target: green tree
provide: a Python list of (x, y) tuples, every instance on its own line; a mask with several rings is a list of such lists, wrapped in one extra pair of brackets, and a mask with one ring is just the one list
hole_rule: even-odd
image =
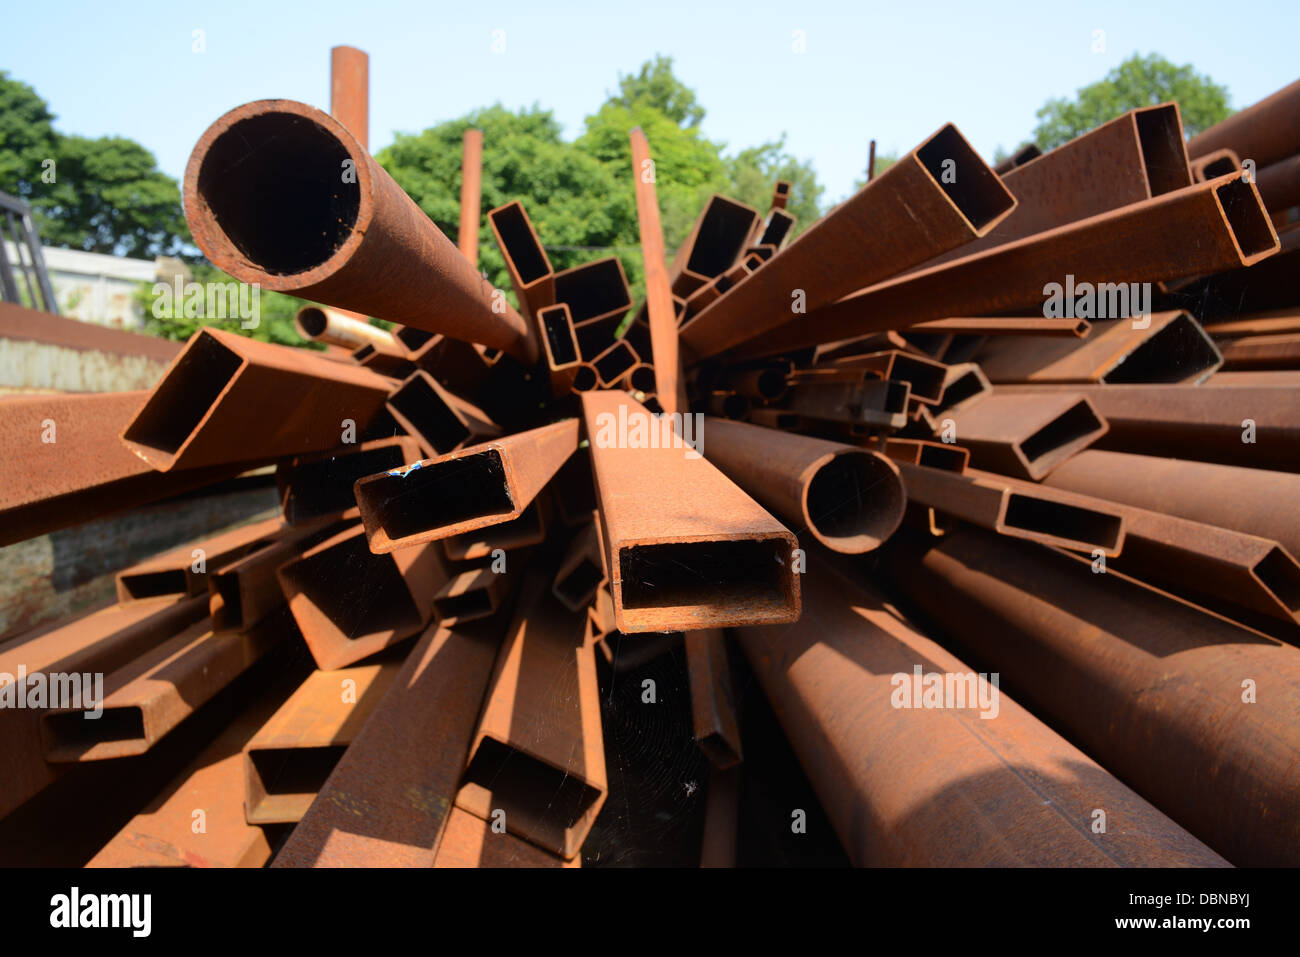
[(695, 93), (677, 79), (672, 70), (673, 58), (656, 55), (654, 59), (643, 64), (639, 72), (633, 75), (620, 75), (618, 95), (609, 97), (607, 102), (630, 109), (639, 103), (645, 103), (657, 109), (678, 125), (690, 129), (698, 128), (706, 113), (705, 109), (699, 105)]
[(11, 78), (6, 71), (0, 71), (0, 190), (27, 200), (33, 192), (33, 184), (39, 184), (45, 160), (55, 158), (57, 134), (53, 128), (54, 115), (49, 111), (48, 104), (28, 85)]
[(1035, 113), (1039, 122), (1034, 131), (1034, 140), (1044, 153), (1134, 108), (1172, 101), (1178, 102), (1185, 132), (1190, 138), (1230, 115), (1227, 88), (1194, 71), (1191, 65), (1176, 66), (1157, 54), (1135, 55), (1109, 72), (1103, 80), (1078, 90), (1074, 100), (1054, 97)]
[(820, 199), (824, 189), (818, 182), (815, 171), (809, 162), (799, 160), (785, 151), (785, 134), (779, 140), (748, 148), (724, 161), (729, 179), (728, 195), (751, 205), (765, 214), (770, 205), (774, 185), (777, 180), (786, 180), (792, 183), (786, 209), (797, 218), (791, 239), (817, 220), (820, 214)]
[(49, 245), (146, 258), (180, 253), (192, 245), (177, 181), (158, 170), (153, 154), (132, 140), (119, 137), (88, 138), (72, 135), (59, 136), (55, 182), (38, 184), (32, 200), (42, 238)]

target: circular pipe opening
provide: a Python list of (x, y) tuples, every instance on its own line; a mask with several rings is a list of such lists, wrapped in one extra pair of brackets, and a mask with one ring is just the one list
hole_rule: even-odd
[(778, 400), (784, 396), (788, 390), (788, 386), (785, 373), (776, 369), (765, 369), (760, 374), (757, 381), (757, 386), (760, 396), (767, 401), (773, 401)]
[(346, 176), (351, 155), (335, 134), (307, 117), (285, 112), (268, 112), (238, 120), (212, 140), (198, 169), (197, 188), (215, 223), (227, 240), (255, 266), (272, 275), (289, 275), (306, 272), (326, 262), (341, 248), (356, 224), (360, 208), (359, 172)]
[(582, 392), (594, 390), (598, 386), (599, 379), (595, 369), (589, 365), (584, 364), (577, 367), (571, 389), (575, 392)]
[(899, 527), (906, 504), (906, 495), (897, 466), (882, 455), (859, 450), (852, 450), (833, 455), (817, 467), (804, 492), (804, 515), (807, 525), (821, 543), (835, 551), (848, 554), (861, 554), (878, 548)]
[(303, 337), (309, 339), (315, 339), (324, 334), (328, 326), (328, 318), (323, 308), (316, 306), (304, 306), (298, 310), (296, 317), (298, 330)]
[(629, 375), (629, 383), (634, 390), (645, 393), (654, 393), (656, 384), (653, 366), (643, 364), (634, 368)]

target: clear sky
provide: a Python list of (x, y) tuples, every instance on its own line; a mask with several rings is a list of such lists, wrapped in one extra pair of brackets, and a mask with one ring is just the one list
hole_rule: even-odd
[[(416, 131), (497, 100), (512, 108), (537, 102), (553, 111), (572, 139), (618, 80), (657, 52), (674, 57), (676, 72), (706, 107), (704, 133), (734, 150), (787, 133), (790, 152), (812, 161), (831, 201), (846, 195), (865, 168), (869, 140), (874, 136), (881, 151), (909, 150), (946, 121), (953, 121), (987, 158), (1028, 138), (1041, 103), (1094, 81), (1133, 52), (1157, 52), (1227, 85), (1233, 107), (1244, 107), (1300, 77), (1300, 0), (1145, 2), (1141, 0), (1043, 0), (1015, 3), (818, 0), (555, 2), (324, 0), (300, 3), (152, 0), (7, 3), (0, 25), (0, 68), (31, 85), (51, 104), (60, 131), (91, 136), (123, 134), (153, 150), (163, 170), (179, 179), (199, 133), (225, 110), (252, 99), (284, 96), (328, 108), (329, 47), (355, 45), (371, 54), (371, 149), (387, 146), (395, 130)], [(204, 30), (205, 53), (192, 52), (194, 30)], [(1105, 52), (1093, 52), (1094, 31), (1104, 31)], [(504, 31), (504, 52), (493, 52), (493, 32)], [(801, 30), (805, 52), (794, 52)]]

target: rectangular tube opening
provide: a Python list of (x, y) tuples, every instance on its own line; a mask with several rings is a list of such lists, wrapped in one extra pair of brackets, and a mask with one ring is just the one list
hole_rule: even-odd
[(286, 519), (291, 525), (339, 513), (355, 507), (356, 503), (353, 487), (358, 479), (405, 465), (403, 452), (398, 445), (382, 447), (295, 465), (289, 476), (288, 491), (284, 510)]
[(172, 595), (180, 595), (188, 593), (188, 578), (183, 568), (177, 568), (129, 575), (123, 574), (119, 578), (123, 589), (131, 599), (141, 599)]
[(470, 437), (469, 429), (422, 375), (414, 375), (389, 397), (388, 404), (389, 408), (407, 422), (439, 454), (445, 454)]
[(910, 387), (910, 396), (925, 400), (938, 401), (943, 395), (947, 367), (937, 363), (924, 362), (901, 354), (894, 358), (890, 374), (891, 378), (909, 383)]
[(557, 595), (571, 607), (576, 607), (590, 600), (604, 579), (603, 567), (589, 559), (585, 558), (566, 574), (555, 582), (554, 589)]
[(248, 752), (251, 765), (262, 793), (268, 798), (290, 796), (312, 797), (317, 794), (346, 751), (346, 745), (331, 745), (318, 747), (255, 749)]
[(214, 403), (236, 375), (243, 363), (242, 358), (211, 335), (202, 332), (187, 347), (125, 430), (125, 441), (159, 452), (170, 462), (196, 430)]
[(757, 245), (765, 245), (780, 246), (794, 223), (794, 216), (781, 209), (773, 209), (770, 215), (764, 231)]
[(507, 517), (515, 512), (515, 504), (506, 477), (503, 461), (498, 450), (489, 449), (482, 452), (412, 469), (395, 476), (387, 475), (361, 485), (358, 492), (360, 502), (374, 518), (378, 528), (394, 543), (412, 537), (472, 520), (487, 517)]
[(539, 543), (544, 539), (545, 523), (539, 507), (540, 497), (513, 520), (463, 533), (444, 539), (444, 550), (449, 558), (455, 561), (487, 557), (496, 547), (507, 550)]
[(708, 279), (715, 277), (733, 265), (744, 247), (758, 217), (755, 210), (724, 197), (714, 196), (702, 216), (686, 266), (686, 270)]
[(788, 545), (782, 538), (688, 542), (625, 546), (619, 550), (618, 558), (621, 575), (621, 598), (623, 609), (649, 609), (699, 607), (707, 608), (719, 616), (787, 609), (791, 604)]
[(616, 381), (633, 366), (637, 363), (638, 359), (631, 347), (624, 341), (620, 340), (612, 347), (608, 349), (592, 362), (601, 381), (606, 384), (611, 384)]
[(478, 746), (465, 772), (464, 783), (476, 785), (491, 794), (493, 807), (505, 810), (507, 822), (517, 813), (527, 828), (546, 826), (548, 831), (562, 832), (574, 827), (601, 797), (601, 791), (591, 786), (571, 772), (557, 768), (493, 738), (485, 736)]
[(955, 446), (927, 444), (919, 447), (918, 464), (925, 466), (956, 473), (963, 473), (968, 462), (968, 453), (965, 449)]
[(573, 268), (557, 274), (555, 278), (555, 300), (569, 306), (572, 322), (577, 323), (621, 310), (625, 311), (631, 307), (630, 292), (618, 261), (614, 258), (607, 258)]
[(422, 347), (434, 337), (434, 333), (425, 330), (407, 326), (403, 326), (396, 332), (396, 336), (405, 348), (413, 352)]
[(494, 612), (494, 604), (490, 593), (484, 588), (477, 588), (458, 595), (442, 597), (435, 600), (434, 607), (439, 619), (445, 622), (450, 620), (461, 621), (468, 621), (489, 616)]
[(420, 624), (421, 617), (394, 561), (389, 555), (374, 555), (369, 551), (365, 536), (357, 534), (311, 557), (298, 561), (280, 571), (290, 585), (316, 607), (346, 639), (353, 640), (377, 634), (406, 631)]
[(1135, 114), (1137, 133), (1142, 154), (1143, 164), (1151, 195), (1156, 196), (1189, 186), (1192, 182), (1177, 109), (1172, 105), (1163, 105), (1139, 110)]
[(552, 268), (530, 225), (529, 219), (521, 204), (514, 202), (492, 212), (490, 216), (507, 254), (513, 263), (521, 281), (525, 284), (530, 284), (551, 274)]
[(947, 124), (916, 151), (916, 157), (980, 237), (1015, 206), (1015, 200), (999, 178), (980, 158), (952, 124)]
[(578, 347), (570, 318), (565, 309), (561, 307), (549, 307), (542, 310), (540, 314), (552, 369), (559, 369), (580, 362)]
[(1300, 569), (1290, 555), (1279, 548), (1272, 548), (1254, 568), (1254, 573), (1258, 579), (1292, 615), (1300, 616)]
[(1050, 455), (1065, 451), (1071, 445), (1082, 441), (1101, 430), (1103, 426), (1088, 403), (1080, 401), (1023, 441), (1020, 446), (1023, 455), (1031, 466), (1039, 463)]
[(1003, 522), (1007, 527), (1066, 540), (1113, 551), (1118, 542), (1122, 524), (1120, 517), (1084, 508), (1025, 495), (1012, 491), (1009, 496)]
[(1237, 177), (1218, 186), (1215, 191), (1238, 247), (1246, 260), (1264, 255), (1278, 247), (1279, 243), (1270, 221), (1266, 210), (1251, 185)]
[(142, 708), (135, 706), (105, 708), (99, 719), (85, 719), (83, 711), (52, 713), (44, 716), (48, 742), (48, 753), (59, 752), (86, 752), (96, 745), (118, 742), (137, 741), (145, 743), (145, 728)]
[(1199, 324), (1187, 314), (1181, 314), (1144, 340), (1112, 370), (1103, 377), (1102, 381), (1108, 384), (1135, 383), (1175, 383), (1198, 380), (1219, 367), (1223, 360), (1218, 350)]
[(944, 408), (950, 408), (984, 392), (985, 388), (984, 380), (976, 373), (968, 370), (949, 382), (942, 392), (941, 403)]

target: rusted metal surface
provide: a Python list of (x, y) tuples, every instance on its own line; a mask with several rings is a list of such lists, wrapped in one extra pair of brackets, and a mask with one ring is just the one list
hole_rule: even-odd
[(693, 226), (692, 230), (677, 251), (670, 267), (673, 293), (683, 299), (733, 265), (740, 254), (759, 219), (758, 211), (744, 203), (715, 194), (710, 199)]
[(806, 418), (826, 420), (847, 425), (858, 425), (891, 429), (901, 428), (905, 425), (910, 391), (909, 383), (884, 380), (875, 371), (830, 367), (796, 371), (787, 379), (792, 391), (786, 403), (790, 410)]
[[(1005, 539), (967, 526), (931, 542), (916, 556), (897, 556), (889, 571), (899, 589), (925, 606), (926, 614), (1001, 674), (1008, 688), (1153, 804), (1237, 866), (1294, 866), (1300, 858), (1300, 734), (1294, 718), (1300, 708), (1300, 650), (1257, 635), (1115, 573), (1091, 574), (1087, 560)], [(1264, 693), (1243, 698), (1246, 679)]]
[(400, 345), (393, 334), (366, 321), (340, 311), (317, 305), (303, 305), (296, 311), (294, 322), (295, 330), (305, 339), (354, 350), (370, 343), (380, 349), (398, 350)]
[[(1049, 283), (1107, 288), (1118, 283), (1154, 282), (1250, 265), (1275, 253), (1281, 247), (1254, 185), (1233, 176), (1177, 190), (869, 287), (816, 310), (809, 301), (809, 313), (735, 349), (733, 358), (768, 354), (886, 329), (898, 329), (934, 319), (1043, 308)], [(772, 263), (754, 276), (770, 273)]]
[(352, 488), (358, 479), (384, 471), (394, 470), (420, 460), (421, 452), (415, 440), (404, 436), (362, 443), (352, 448), (315, 456), (299, 457), (283, 463), (277, 468), (276, 477), (285, 522), (291, 525), (309, 524), (332, 516), (357, 517), (357, 504)]
[[(1156, 456), (1162, 455), (1262, 469), (1292, 470), (1300, 466), (1300, 392), (1288, 386), (1225, 386), (1209, 389), (1184, 384), (1167, 386), (1145, 385), (1063, 386), (1073, 394), (1085, 396), (1109, 424), (1109, 430), (1097, 443), (1099, 448)], [(998, 386), (997, 394), (1026, 403), (1043, 403), (1049, 397), (1039, 392), (1049, 387), (1031, 386)]]
[(115, 576), (116, 591), (119, 602), (169, 595), (198, 595), (208, 592), (209, 574), (261, 547), (276, 538), (282, 527), (278, 517), (240, 527), (211, 538), (183, 545), (117, 572)]
[(415, 439), (426, 456), (431, 457), (447, 454), (462, 446), (497, 434), (500, 430), (482, 409), (444, 388), (427, 372), (419, 369), (388, 396), (386, 407), (395, 420)]
[[(1220, 339), (1227, 337), (1251, 337), (1300, 333), (1300, 310), (1293, 308), (1240, 316), (1230, 319), (1214, 320), (1203, 322), (1203, 327), (1207, 333)], [(1220, 340), (1220, 348), (1225, 344)]]
[(852, 368), (873, 371), (882, 379), (907, 383), (909, 387), (909, 399), (928, 404), (936, 404), (942, 397), (948, 369), (944, 364), (899, 350), (889, 350), (839, 358), (830, 363), (831, 368), (844, 369)]
[(314, 671), (242, 747), (242, 789), (247, 822), (251, 824), (295, 823), (301, 820), (341, 757), (396, 678), (402, 663), (398, 660), (341, 669)]
[(551, 526), (553, 507), (549, 496), (544, 489), (523, 512), (520, 516), (512, 520), (461, 533), (441, 540), (444, 553), (452, 561), (475, 560), (495, 555), (498, 550), (507, 552), (524, 549), (542, 543), (546, 538)]
[(405, 350), (395, 347), (379, 347), (372, 343), (366, 343), (351, 354), (352, 360), (359, 365), (386, 378), (401, 382), (413, 374), (417, 369), (416, 364), (405, 355)]
[(1193, 183), (1184, 146), (1183, 131), (1178, 105), (1172, 102), (1131, 110), (1043, 154), (1017, 164), (999, 176), (1018, 202), (1014, 210), (985, 235), (956, 250), (936, 258), (934, 264), (970, 255), (1017, 239), (1124, 207), (1189, 186)]
[(1224, 357), (1194, 317), (1184, 310), (1154, 313), (1141, 319), (1112, 319), (1093, 322), (1091, 334), (1085, 339), (1002, 337), (988, 343), (975, 355), (982, 370), (992, 382), (1101, 382), (1109, 384), (1158, 383), (1200, 383), (1224, 364)]
[(1001, 535), (1092, 553), (1097, 550), (1108, 556), (1118, 556), (1125, 544), (1124, 508), (1075, 494), (972, 469), (962, 473), (920, 465), (902, 463), (900, 467), (909, 500), (961, 519)]
[(597, 374), (600, 385), (607, 388), (615, 386), (631, 369), (639, 363), (639, 358), (633, 348), (624, 340), (620, 339), (591, 359), (590, 364)]
[[(188, 628), (207, 614), (204, 598), (173, 598), (167, 597), (112, 606), (15, 636), (0, 644), (0, 673), (12, 676), (58, 673), (87, 675), (116, 672), (157, 645)], [(45, 707), (0, 708), (0, 770), (6, 785), (0, 789), (0, 818), (7, 815), (54, 781), (67, 767), (46, 762), (40, 724)]]
[(999, 176), (1003, 176), (1015, 169), (1042, 155), (1041, 149), (1035, 143), (1026, 143), (1001, 162), (992, 167)]
[(1086, 319), (1027, 317), (989, 317), (985, 318), (943, 318), (915, 324), (911, 328), (911, 332), (940, 333), (986, 336), (1058, 336), (1080, 338), (1087, 337), (1092, 326)]
[[(528, 322), (505, 303), (494, 303), (492, 287), (342, 124), (319, 110), (290, 100), (262, 100), (240, 106), (222, 116), (203, 133), (189, 160), (184, 181), (185, 208), (192, 234), (209, 259), (236, 279), (319, 302), (501, 349), (529, 363), (538, 357), (538, 342)], [(355, 181), (341, 177), (340, 169), (348, 162)]]
[(579, 265), (555, 274), (555, 301), (567, 303), (575, 325), (610, 320), (621, 320), (631, 306), (630, 292), (621, 261), (614, 255)]
[(485, 821), (503, 820), (505, 831), (567, 859), (575, 858), (606, 798), (607, 786), (594, 648), (584, 643), (587, 615), (564, 608), (549, 591), (550, 573), (540, 568), (530, 570), (522, 586), (518, 612), (507, 632), (493, 672), (456, 805)]
[(102, 394), (13, 396), (0, 399), (0, 441), (7, 451), (0, 463), (0, 547), (155, 501), (237, 475), (247, 467), (239, 463), (161, 473), (153, 470), (144, 460), (131, 453), (117, 436), (145, 402), (148, 392), (140, 391)]
[(733, 767), (726, 770), (713, 769), (710, 773), (706, 801), (705, 820), (700, 859), (700, 868), (735, 868), (741, 776), (741, 769)]
[(439, 868), (540, 868), (555, 867), (574, 868), (582, 866), (580, 856), (567, 861), (508, 833), (495, 831), (489, 823), (454, 806), (450, 812), (432, 867)]
[(353, 47), (340, 45), (331, 48), (331, 85), (330, 112), (355, 138), (363, 150), (368, 148), (369, 58), (365, 52)]
[(1300, 510), (1278, 507), (1278, 503), (1300, 501), (1300, 476), (1294, 473), (1089, 449), (1067, 462), (1044, 481), (1051, 486), (1251, 535), (1276, 541), (1292, 555), (1300, 555)]
[(490, 566), (484, 566), (451, 576), (436, 593), (433, 604), (435, 617), (442, 626), (451, 627), (494, 615), (509, 592), (509, 581), (504, 573)]
[(1255, 178), (1262, 200), (1272, 213), (1300, 205), (1300, 152), (1289, 157), (1258, 170)]
[[(796, 317), (802, 327), (816, 310), (857, 289), (983, 235), (1010, 212), (1017, 202), (952, 125), (947, 125), (801, 234), (798, 240), (699, 314), (682, 332), (682, 342), (698, 358), (713, 356), (777, 327), (791, 317), (792, 290), (804, 289), (807, 314)], [(959, 187), (942, 183), (940, 167), (945, 160), (954, 162)], [(818, 336), (812, 341), (825, 341), (835, 336)]]
[(463, 772), (505, 621), (489, 620), (449, 629), (431, 626), (416, 643), (391, 686), (336, 767), (272, 864), (276, 867), (429, 867), (433, 862)]
[(97, 719), (86, 719), (87, 709), (53, 708), (41, 718), (46, 758), (55, 763), (99, 761), (144, 753), (259, 659), (274, 643), (293, 633), (293, 624), (283, 615), (266, 620), (248, 631), (214, 632), (207, 620), (196, 623), (104, 677), (102, 713)]
[(578, 446), (579, 420), (568, 419), (367, 477), (356, 481), (355, 493), (371, 551), (381, 554), (518, 519)]
[(432, 545), (405, 549), (389, 555), (375, 555), (368, 549), (362, 525), (358, 524), (313, 547), (276, 570), (290, 610), (319, 668), (325, 669), (345, 667), (422, 631), (431, 618), (433, 597), (448, 575), (440, 553)]
[[(980, 704), (979, 691), (991, 702), (990, 681), (900, 618), (857, 576), (841, 576), (819, 561), (805, 575), (809, 598), (803, 620), (796, 625), (738, 630), (737, 637), (850, 859), (857, 866), (1223, 866), (1227, 863), (998, 689), (996, 714)], [(962, 676), (963, 707), (898, 707), (903, 689), (911, 690), (916, 673)], [(1098, 835), (1090, 825), (1097, 807), (1106, 809), (1107, 833)]]
[(795, 537), (693, 449), (686, 447), (636, 447), (620, 444), (619, 433), (629, 437), (629, 415), (647, 432), (655, 421), (638, 402), (617, 393), (591, 392), (581, 395), (585, 430), (589, 442), (618, 629), (625, 633), (684, 630), (797, 620), (799, 612), (799, 583), (791, 568)]
[(572, 611), (583, 611), (592, 604), (598, 592), (606, 586), (608, 579), (605, 563), (605, 550), (600, 534), (599, 516), (593, 516), (593, 520), (575, 535), (559, 565), (552, 584), (552, 595)]
[[(129, 449), (158, 471), (238, 463), (254, 458), (260, 461), (329, 449), (341, 444), (347, 421), (361, 429), (382, 407), (390, 384), (374, 373), (285, 346), (262, 342), (205, 326), (194, 335), (120, 435)], [(267, 415), (268, 405), (274, 407), (277, 414)]]
[(555, 302), (555, 274), (545, 250), (522, 204), (517, 200), (488, 212), (488, 221), (509, 273), (516, 296), (525, 315), (535, 318), (539, 310)]
[(213, 629), (217, 631), (250, 628), (284, 605), (286, 600), (277, 575), (277, 569), (298, 555), (340, 532), (343, 526), (332, 521), (283, 531), (274, 541), (258, 547), (228, 564), (214, 563), (207, 577), (209, 612)]
[(743, 760), (743, 751), (724, 633), (720, 628), (685, 633), (684, 640), (690, 686), (692, 717), (696, 742), (715, 769), (733, 768)]
[(1196, 158), (1218, 149), (1231, 148), (1243, 159), (1252, 159), (1262, 169), (1300, 151), (1300, 91), (1300, 79), (1247, 108), (1237, 112), (1194, 137), (1187, 144), (1188, 156)]
[(800, 534), (807, 530), (821, 544), (840, 553), (859, 554), (874, 550), (890, 537), (901, 521), (907, 499), (897, 466), (888, 458), (875, 452), (800, 435), (778, 432), (763, 427), (708, 417), (703, 428), (705, 457), (761, 504), (770, 509)]
[(576, 379), (577, 370), (583, 360), (568, 305), (561, 303), (538, 310), (538, 319), (553, 396), (558, 397), (570, 391)]
[(161, 867), (263, 867), (270, 858), (272, 849), (262, 828), (245, 819), (243, 748), (280, 703), (282, 695), (262, 695), (243, 709), (213, 743), (203, 750), (143, 811), (136, 815), (85, 865), (89, 868)]
[[(670, 415), (679, 410), (679, 358), (677, 338), (677, 323), (672, 300), (672, 290), (666, 264), (666, 256), (649, 144), (639, 126), (630, 135), (641, 249), (645, 276), (646, 300), (654, 366), (657, 371), (654, 391), (664, 395), (663, 410)], [(684, 390), (680, 396), (680, 408), (686, 407)]]
[(1203, 182), (1216, 177), (1236, 172), (1241, 169), (1241, 161), (1237, 154), (1232, 149), (1222, 149), (1210, 152), (1190, 161), (1189, 168), (1194, 182)]
[(969, 451), (956, 445), (924, 440), (893, 438), (877, 438), (877, 449), (896, 462), (930, 467), (960, 474), (965, 471), (969, 460)]
[(472, 265), (478, 265), (478, 241), (481, 203), (481, 176), (483, 135), (480, 129), (467, 129), (463, 136), (462, 172), (457, 243), (459, 250)]
[(975, 466), (1017, 477), (1041, 479), (1068, 458), (1095, 442), (1107, 433), (1107, 421), (1100, 416), (1092, 401), (1072, 389), (1067, 393), (1034, 396), (998, 393), (984, 396), (957, 411), (947, 410), (943, 414), (952, 418), (956, 441), (970, 451), (971, 461)]
[(1300, 333), (1293, 332), (1284, 334), (1252, 336), (1220, 343), (1219, 347), (1224, 359), (1224, 367), (1231, 370), (1254, 369), (1300, 369)]

